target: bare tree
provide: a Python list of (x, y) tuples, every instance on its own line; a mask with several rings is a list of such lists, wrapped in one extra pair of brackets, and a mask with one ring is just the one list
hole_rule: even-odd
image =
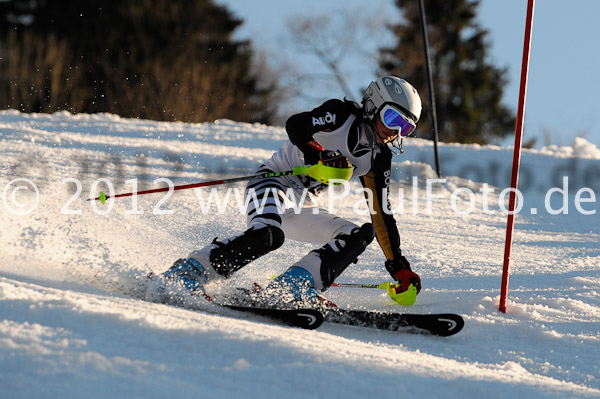
[(389, 36), (385, 23), (386, 13), (386, 7), (377, 10), (364, 7), (360, 9), (351, 9), (345, 8), (338, 11), (319, 15), (295, 16), (287, 21), (293, 44), (300, 54), (307, 54), (311, 56), (326, 69), (328, 73), (318, 73), (316, 67), (307, 72), (301, 73), (300, 79), (304, 82), (309, 81), (315, 84), (325, 80), (334, 80), (345, 96), (356, 101), (362, 96), (351, 89), (348, 78), (352, 70), (356, 69), (356, 63), (360, 62), (363, 71), (365, 66), (370, 69), (372, 76), (364, 79), (368, 84), (368, 79), (374, 78), (378, 63), (378, 47), (382, 38)]

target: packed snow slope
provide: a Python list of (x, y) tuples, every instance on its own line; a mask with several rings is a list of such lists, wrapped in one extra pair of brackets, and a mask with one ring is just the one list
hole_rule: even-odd
[[(222, 121), (204, 124), (164, 123), (119, 118), (113, 115), (28, 114), (0, 111), (0, 318), (0, 398), (256, 397), (261, 398), (581, 398), (600, 397), (600, 205), (600, 150), (581, 138), (570, 147), (524, 151), (521, 180), (522, 208), (516, 218), (507, 314), (498, 311), (506, 222), (505, 211), (512, 149), (489, 146), (440, 145), (443, 179), (438, 181), (430, 165), (433, 158), (430, 142), (406, 138), (403, 154), (395, 157), (390, 200), (402, 235), (402, 249), (422, 278), (423, 288), (414, 307), (400, 308), (380, 290), (331, 288), (326, 295), (341, 306), (414, 313), (456, 312), (462, 314), (467, 322), (463, 332), (448, 338), (404, 334), (328, 324), (315, 331), (305, 331), (238, 314), (192, 311), (135, 299), (137, 283), (150, 271), (160, 273), (178, 258), (218, 237), (227, 237), (246, 228), (235, 193), (243, 189), (243, 183), (212, 190), (202, 189), (118, 199), (104, 205), (86, 200), (113, 187), (116, 193), (165, 186), (165, 178), (179, 184), (250, 174), (287, 138), (282, 128)], [(317, 245), (288, 241), (283, 247), (248, 266), (220, 289), (266, 282), (272, 274), (280, 273)], [(376, 283), (389, 280), (378, 245), (374, 242), (338, 281)], [(347, 198), (339, 199), (339, 190), (324, 197), (324, 207), (359, 224), (370, 220), (358, 182), (352, 180)]]

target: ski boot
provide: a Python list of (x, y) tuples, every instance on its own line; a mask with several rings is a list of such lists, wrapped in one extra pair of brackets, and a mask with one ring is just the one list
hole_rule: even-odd
[(250, 228), (240, 235), (232, 238), (219, 241), (215, 238), (211, 244), (200, 250), (193, 251), (188, 257), (177, 260), (167, 271), (162, 274), (163, 278), (181, 283), (183, 287), (193, 293), (204, 292), (206, 284), (220, 281), (229, 277), (250, 262), (281, 246), (284, 241), (284, 233), (280, 228), (273, 226), (267, 226), (258, 229)]
[(200, 292), (204, 292), (204, 285), (208, 282), (206, 270), (199, 262), (196, 258), (180, 258), (174, 262), (174, 263), (167, 271), (162, 274), (162, 277), (169, 280), (180, 282), (183, 286), (186, 289), (192, 293)]
[(256, 304), (263, 307), (270, 307), (284, 309), (290, 309), (306, 307), (317, 308), (326, 303), (330, 306), (336, 306), (333, 302), (327, 300), (320, 295), (314, 287), (314, 280), (311, 274), (307, 270), (297, 266), (292, 266), (282, 274), (273, 279), (265, 288), (260, 290), (254, 295)]

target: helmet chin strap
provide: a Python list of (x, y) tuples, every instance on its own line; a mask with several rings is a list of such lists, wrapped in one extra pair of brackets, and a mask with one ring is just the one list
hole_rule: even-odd
[(403, 140), (404, 139), (399, 136), (397, 136), (394, 140), (390, 142), (391, 146), (390, 149), (394, 155), (400, 155), (404, 152), (403, 147)]

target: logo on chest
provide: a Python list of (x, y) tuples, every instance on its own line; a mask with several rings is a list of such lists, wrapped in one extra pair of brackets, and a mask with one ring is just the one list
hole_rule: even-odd
[(321, 116), (317, 118), (312, 116), (312, 120), (313, 126), (323, 126), (326, 124), (331, 124), (335, 123), (336, 118), (336, 114), (331, 114), (331, 112), (327, 112), (324, 116)]

